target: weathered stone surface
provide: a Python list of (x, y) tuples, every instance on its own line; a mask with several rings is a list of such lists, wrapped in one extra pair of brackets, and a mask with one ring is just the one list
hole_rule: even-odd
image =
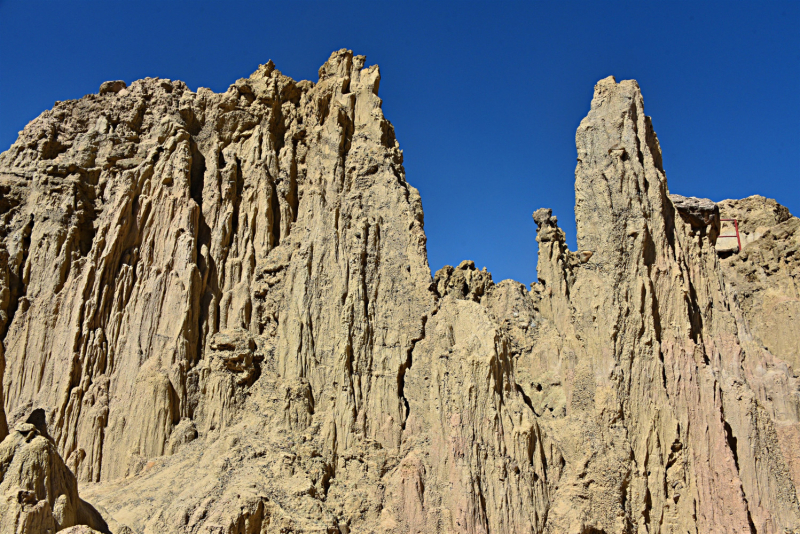
[[(76, 478), (60, 457), (53, 442), (42, 428), (44, 422), (40, 412), (18, 424), (0, 444), (0, 533), (53, 533), (77, 525), (109, 533), (106, 523), (93, 507), (79, 498)], [(90, 530), (72, 530), (77, 533)]]
[[(60, 451), (82, 482), (110, 481), (143, 474), (155, 459), (187, 449), (196, 441), (221, 455), (231, 428), (249, 418), (252, 426), (278, 425), (276, 439), (302, 447), (299, 435), (313, 425), (316, 455), (308, 458), (313, 502), (325, 497), (331, 476), (347, 481), (342, 455), (369, 442), (396, 455), (407, 414), (402, 382), (414, 341), (422, 336), (424, 319), (434, 300), (426, 257), (421, 204), (417, 191), (405, 182), (401, 151), (380, 108), (378, 67), (364, 68), (364, 58), (340, 50), (320, 70), (319, 83), (291, 81), (269, 63), (221, 95), (204, 89), (192, 93), (183, 83), (148, 78), (129, 85), (104, 84), (101, 94), (61, 103), (29, 125), (12, 148), (0, 157), (0, 179), (3, 188), (3, 302), (7, 367), (4, 376), (6, 411), (14, 421), (31, 406), (44, 409), (51, 421), (50, 431)], [(330, 512), (313, 512), (311, 506), (293, 512), (294, 522), (322, 518), (325, 529), (337, 524)], [(171, 531), (185, 510), (165, 512), (159, 528)], [(130, 520), (133, 529), (145, 519)]]
[[(732, 309), (743, 323), (749, 326), (748, 334), (756, 346), (763, 347), (771, 356), (768, 365), (755, 370), (766, 382), (783, 381), (784, 369), (796, 376), (800, 367), (800, 220), (790, 214), (788, 209), (772, 200), (757, 195), (740, 200), (726, 200), (719, 203), (723, 217), (738, 219), (743, 250), (737, 254), (724, 256), (720, 261), (725, 285), (732, 297)], [(780, 414), (776, 422), (777, 440), (785, 457), (796, 488), (800, 485), (800, 430), (794, 422), (796, 417)], [(794, 405), (779, 397), (773, 397), (773, 403), (784, 404), (782, 412), (794, 410)], [(734, 233), (731, 227), (724, 234)], [(792, 398), (798, 394), (793, 390)]]
[(687, 197), (676, 194), (670, 194), (669, 197), (675, 208), (684, 220), (688, 222), (692, 228), (710, 236), (711, 241), (715, 242), (720, 232), (720, 215), (719, 208), (711, 199), (706, 199), (694, 197)]
[[(767, 346), (757, 325), (769, 317), (787, 327), (791, 317), (774, 313), (769, 291), (796, 291), (794, 218), (775, 221), (746, 247), (747, 257), (719, 260), (714, 248), (716, 205), (668, 195), (659, 146), (636, 81), (601, 80), (577, 133), (576, 208), (579, 253), (571, 251), (550, 209), (534, 212), (539, 246), (538, 281), (530, 289), (510, 279), (497, 284), (471, 261), (429, 273), (420, 194), (407, 183), (392, 125), (382, 115), (377, 66), (364, 68), (365, 58), (341, 49), (320, 68), (318, 83), (291, 81), (268, 63), (221, 94), (161, 79), (104, 83), (99, 94), (61, 103), (32, 122), (0, 160), (0, 364), (5, 353), (4, 410), (13, 427), (38, 408), (36, 442), (61, 463), (71, 502), (78, 502), (76, 480), (113, 533), (269, 533), (286, 532), (479, 533), (782, 532), (800, 529), (799, 401), (792, 337)], [(51, 528), (69, 526), (51, 512)], [(15, 430), (0, 447), (22, 440)], [(0, 435), (8, 432), (0, 409)]]
[[(659, 145), (635, 82), (604, 79), (597, 84), (591, 110), (577, 132), (576, 209), (579, 249), (594, 251), (590, 262), (576, 268), (563, 247), (540, 246), (539, 271), (545, 273), (543, 288), (537, 292), (548, 299), (545, 316), (559, 333), (556, 362), (531, 357), (530, 374), (559, 373), (561, 379), (548, 382), (563, 384), (568, 407), (556, 435), (573, 437), (562, 438), (567, 480), (554, 495), (548, 521), (559, 531), (626, 532), (625, 521), (651, 532), (775, 532), (798, 528), (800, 514), (786, 456), (778, 445), (777, 427), (797, 428), (797, 381), (790, 369), (751, 341), (748, 324), (729, 311), (732, 296), (719, 282), (719, 265), (711, 237), (678, 214), (668, 196)], [(767, 379), (760, 370), (768, 368), (775, 374)]]
[(458, 299), (470, 299), (480, 303), (488, 288), (493, 285), (491, 274), (485, 269), (478, 271), (473, 261), (465, 260), (456, 268), (445, 266), (434, 275), (434, 283), (436, 294), (441, 297), (451, 295)]
[(790, 214), (788, 210), (773, 200), (758, 196), (738, 200), (726, 200), (719, 203), (726, 218), (738, 219), (743, 250), (736, 256), (727, 257), (721, 260), (724, 275), (736, 297), (736, 301), (758, 342), (773, 354), (791, 365), (793, 369), (800, 369), (800, 220)]
[(58, 530), (59, 534), (96, 534), (100, 532), (85, 525), (76, 525), (59, 531)]

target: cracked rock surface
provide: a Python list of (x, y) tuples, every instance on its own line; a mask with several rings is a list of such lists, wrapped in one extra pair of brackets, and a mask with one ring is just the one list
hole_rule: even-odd
[[(797, 219), (763, 199), (707, 203), (702, 199), (670, 198), (657, 139), (636, 81), (601, 80), (577, 133), (576, 206), (579, 251), (571, 251), (550, 209), (534, 212), (539, 244), (538, 282), (531, 287), (509, 280), (498, 283), (471, 261), (429, 272), (420, 195), (406, 180), (401, 149), (381, 110), (379, 69), (342, 49), (321, 66), (317, 83), (290, 80), (268, 63), (220, 94), (164, 79), (104, 83), (97, 94), (58, 104), (29, 124), (0, 161), (0, 369), (3, 373), (0, 418), (0, 488), (9, 516), (30, 518), (2, 532), (53, 532), (177, 533), (617, 533), (800, 532), (797, 486), (800, 482), (797, 328)], [(36, 474), (1, 467), (25, 461), (28, 430), (42, 460), (56, 466), (66, 490), (40, 492), (22, 505), (9, 487), (37, 487)], [(734, 209), (748, 238), (743, 252), (719, 259), (715, 246), (720, 219)], [(94, 514), (74, 512), (78, 486)], [(773, 328), (792, 329), (785, 337), (766, 339)]]

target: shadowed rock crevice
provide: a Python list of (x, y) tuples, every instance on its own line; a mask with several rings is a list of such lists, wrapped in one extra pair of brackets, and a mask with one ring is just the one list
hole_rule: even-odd
[(398, 373), (398, 394), (404, 409), (401, 426), (404, 429), (410, 413), (410, 406), (405, 396), (405, 378), (406, 372), (413, 366), (413, 350), (417, 343), (425, 338), (425, 327), (428, 320), (428, 316), (423, 316), (421, 333), (419, 337), (411, 340), (411, 347), (408, 349), (406, 361), (401, 364)]
[(204, 156), (198, 147), (197, 143), (192, 139), (190, 143), (191, 153), (190, 190), (190, 196), (202, 209), (203, 203), (203, 193), (205, 181), (206, 165)]
[(8, 258), (7, 271), (7, 280), (4, 280), (8, 294), (5, 315), (5, 321), (0, 322), (0, 341), (4, 342), (7, 335), (9, 326), (13, 323), (14, 317), (19, 309), (21, 299), (24, 304), (28, 286), (28, 282), (25, 271), (29, 255), (31, 243), (31, 237), (34, 226), (34, 215), (30, 214), (27, 222), (13, 238), (15, 243), (11, 246), (12, 257)]

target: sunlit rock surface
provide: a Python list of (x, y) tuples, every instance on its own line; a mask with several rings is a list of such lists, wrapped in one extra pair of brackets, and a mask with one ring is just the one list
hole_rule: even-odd
[[(535, 211), (539, 245), (538, 284), (498, 283), (468, 260), (430, 275), (420, 195), (406, 180), (399, 144), (381, 110), (378, 66), (365, 67), (365, 58), (341, 49), (321, 67), (318, 83), (292, 81), (268, 63), (221, 94), (162, 79), (104, 83), (98, 94), (59, 104), (30, 123), (0, 161), (0, 364), (4, 361), (0, 439), (38, 408), (44, 413), (48, 459), (61, 463), (105, 523), (60, 520), (69, 509), (37, 519), (74, 533), (103, 528), (116, 533), (276, 533), (280, 532), (487, 533), (779, 533), (800, 529), (796, 484), (800, 483), (798, 379), (798, 220), (764, 198), (709, 204), (701, 199), (670, 200), (660, 148), (636, 81), (601, 80), (577, 133), (576, 206), (579, 250), (572, 252), (550, 209)], [(719, 218), (738, 217), (745, 236), (743, 252), (718, 259)], [(0, 449), (22, 440), (14, 429)], [(4, 527), (9, 532), (40, 532), (35, 527)], [(1, 483), (31, 484), (29, 474)], [(49, 492), (35, 498), (56, 510)], [(68, 503), (79, 498), (68, 483)]]

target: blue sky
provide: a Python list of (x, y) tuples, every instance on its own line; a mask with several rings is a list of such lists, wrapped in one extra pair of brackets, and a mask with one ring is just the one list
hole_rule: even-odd
[(574, 205), (575, 129), (588, 110), (595, 81), (607, 76), (638, 79), (664, 153), (664, 165), (672, 192), (718, 200), (758, 194), (774, 198), (800, 215), (800, 1), (722, 2), (423, 2), (157, 2), (4, 0), (0, 2), (0, 151), (12, 144), (21, 128), (55, 102), (96, 92), (101, 82), (118, 78), (129, 82), (147, 76), (184, 80), (192, 89), (202, 86), (221, 91), (271, 58), (282, 72), (296, 79), (317, 79), (317, 69), (334, 49), (349, 48), (381, 66), (385, 115), (393, 122), (404, 153), (408, 180), (422, 192), (431, 269), (469, 259), (489, 268), (496, 281), (511, 277), (527, 284), (535, 280), (536, 244), (531, 212), (540, 207), (552, 207), (573, 246), (575, 241)]

